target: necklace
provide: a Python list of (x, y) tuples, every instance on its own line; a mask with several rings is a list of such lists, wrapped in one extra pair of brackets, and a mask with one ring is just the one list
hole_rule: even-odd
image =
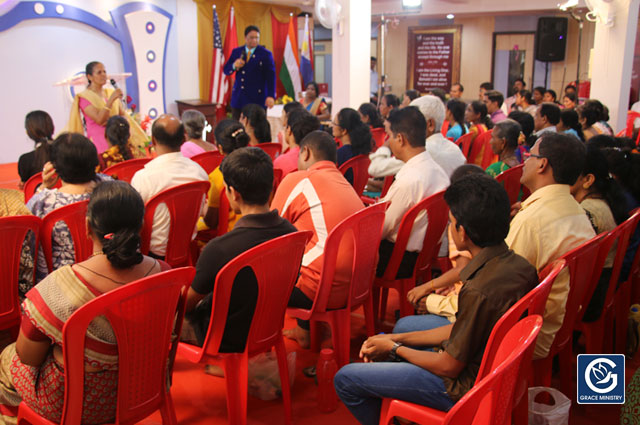
[(107, 276), (97, 272), (78, 263), (77, 266), (82, 268), (96, 275), (106, 279), (112, 282), (117, 284), (122, 285), (126, 284), (127, 282), (118, 281), (111, 278)]
[(104, 254), (103, 251), (96, 251), (92, 253), (87, 259), (94, 257), (98, 255), (100, 255)]

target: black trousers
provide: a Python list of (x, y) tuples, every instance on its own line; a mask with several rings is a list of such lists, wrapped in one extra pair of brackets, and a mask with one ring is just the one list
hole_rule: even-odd
[[(293, 291), (291, 295), (288, 303), (288, 307), (300, 308), (305, 309), (310, 309), (313, 305), (313, 300), (309, 299), (298, 287), (294, 287)], [(305, 330), (310, 330), (310, 322), (307, 320), (296, 319), (298, 326)]]
[[(419, 253), (415, 252), (405, 251), (396, 275), (396, 279), (410, 278), (413, 274), (414, 268), (418, 258)], [(379, 249), (379, 259), (376, 271), (376, 277), (382, 277), (390, 260), (395, 244), (385, 239), (383, 239), (380, 244)]]

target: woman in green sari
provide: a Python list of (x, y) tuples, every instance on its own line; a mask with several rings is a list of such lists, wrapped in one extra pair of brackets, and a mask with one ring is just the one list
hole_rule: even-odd
[(518, 147), (518, 139), (522, 130), (520, 124), (514, 120), (507, 119), (496, 124), (493, 129), (492, 136), (490, 143), (494, 153), (499, 156), (498, 162), (492, 164), (484, 171), (491, 176), (495, 177), (506, 170), (520, 164), (516, 156), (515, 152)]

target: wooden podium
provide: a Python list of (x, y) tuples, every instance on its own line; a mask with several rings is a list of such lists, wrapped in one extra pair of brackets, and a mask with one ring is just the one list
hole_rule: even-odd
[[(212, 130), (216, 125), (216, 120), (217, 104), (199, 99), (190, 99), (188, 100), (176, 100), (179, 114), (181, 117), (184, 111), (192, 109), (197, 110), (205, 116), (207, 121), (211, 126)], [(207, 141), (214, 144), (214, 138), (213, 131), (210, 131), (207, 135)]]

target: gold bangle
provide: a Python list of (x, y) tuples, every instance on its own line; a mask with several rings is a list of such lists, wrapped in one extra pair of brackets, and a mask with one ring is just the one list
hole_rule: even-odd
[(435, 291), (435, 287), (432, 279), (431, 282), (431, 290), (432, 292)]

